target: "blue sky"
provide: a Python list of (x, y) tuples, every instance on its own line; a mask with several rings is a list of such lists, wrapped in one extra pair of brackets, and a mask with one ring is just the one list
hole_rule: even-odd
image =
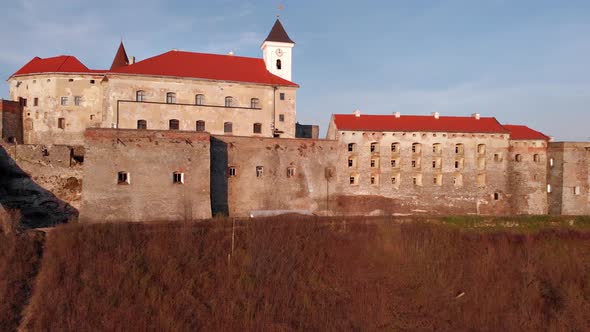
[[(294, 81), (301, 85), (298, 96), (298, 118), (300, 123), (317, 123), (325, 130), (331, 113), (349, 113), (358, 108), (364, 113), (387, 114), (398, 111), (404, 114), (428, 114), (437, 111), (444, 115), (468, 115), (477, 111), (485, 116), (495, 116), (503, 123), (526, 124), (560, 140), (590, 140), (590, 1), (511, 0), (385, 1), (331, 1), (285, 0), (281, 18), (287, 31), (297, 44), (294, 49)], [(222, 53), (232, 50), (238, 55), (261, 57), (260, 46), (274, 22), (279, 1), (264, 0), (258, 1), (222, 0), (218, 1), (120, 0), (87, 1), (83, 0), (14, 0), (0, 2), (0, 12), (4, 14), (0, 24), (0, 77), (6, 79), (34, 56), (47, 57), (63, 54), (75, 55), (91, 69), (109, 68), (121, 37), (125, 40), (127, 52), (140, 60), (175, 48), (188, 51)], [(8, 98), (8, 85), (0, 83), (0, 97)]]

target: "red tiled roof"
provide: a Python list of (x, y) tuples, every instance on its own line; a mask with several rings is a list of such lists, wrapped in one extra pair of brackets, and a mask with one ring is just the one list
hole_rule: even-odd
[(36, 57), (11, 76), (44, 73), (56, 73), (126, 74), (180, 77), (262, 84), (298, 87), (297, 84), (272, 74), (267, 70), (263, 59), (234, 56), (176, 51), (170, 51), (133, 64), (108, 70), (90, 70), (73, 56), (61, 56), (43, 59)]
[(297, 84), (281, 78), (272, 74), (267, 70), (263, 59), (259, 58), (253, 58), (225, 55), (198, 53), (179, 51), (170, 51), (160, 55), (140, 61), (134, 64), (116, 69), (111, 72), (115, 73), (119, 73), (145, 75), (166, 76), (209, 79), (214, 80), (254, 83), (289, 86), (298, 86)]
[(340, 130), (375, 131), (404, 131), (421, 132), (425, 131), (438, 132), (493, 133), (509, 133), (494, 117), (481, 117), (479, 120), (474, 117), (441, 116), (437, 119), (433, 116), (407, 115), (401, 115), (398, 119), (393, 115), (361, 115), (357, 117), (353, 114), (335, 114), (333, 116), (336, 127)]
[(510, 133), (510, 138), (516, 140), (549, 140), (550, 138), (542, 133), (534, 130), (526, 126), (522, 125), (503, 125)]
[(120, 67), (126, 66), (129, 64), (129, 60), (127, 55), (122, 40), (118, 49), (112, 64), (110, 70), (113, 70)]
[(13, 76), (38, 73), (52, 73), (56, 72), (65, 73), (82, 73), (89, 72), (89, 69), (74, 56), (61, 55), (63, 56), (52, 57), (43, 59), (38, 57), (34, 58), (11, 76)]

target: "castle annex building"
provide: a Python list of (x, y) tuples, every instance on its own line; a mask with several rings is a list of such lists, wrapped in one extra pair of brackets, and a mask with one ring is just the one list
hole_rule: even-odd
[(356, 111), (351, 114), (332, 114), (326, 139), (317, 139), (318, 126), (303, 126), (296, 123), (296, 93), (299, 86), (292, 81), (293, 42), (278, 19), (261, 46), (262, 58), (197, 53), (174, 50), (140, 61), (128, 56), (122, 42), (109, 70), (91, 70), (74, 57), (35, 58), (9, 77), (11, 101), (0, 101), (0, 114), (3, 143), (0, 157), (8, 161), (0, 164), (16, 175), (1, 188), (9, 199), (0, 200), (1, 205), (23, 209), (25, 216), (51, 215), (52, 220), (60, 221), (56, 211), (65, 210), (63, 220), (76, 217), (83, 221), (146, 221), (200, 219), (219, 214), (241, 217), (270, 213), (302, 211), (325, 215), (462, 214), (506, 215), (511, 214), (590, 214), (590, 142), (553, 142), (548, 136), (526, 126), (501, 124), (497, 119), (475, 113), (469, 116), (413, 115), (400, 114), (372, 115)]

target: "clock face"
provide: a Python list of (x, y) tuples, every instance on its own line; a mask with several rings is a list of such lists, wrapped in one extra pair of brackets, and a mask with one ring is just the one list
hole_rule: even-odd
[(280, 57), (284, 54), (283, 53), (282, 49), (277, 49), (276, 51), (276, 55)]

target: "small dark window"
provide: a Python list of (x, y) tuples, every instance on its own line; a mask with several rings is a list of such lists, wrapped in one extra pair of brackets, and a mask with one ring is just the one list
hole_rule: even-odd
[(145, 120), (138, 120), (137, 123), (137, 129), (143, 130), (147, 129), (147, 121)]
[(67, 80), (70, 82), (71, 82), (75, 81), (72, 79)]
[(497, 200), (495, 201), (499, 200), (499, 193), (494, 193), (494, 200)]
[(34, 106), (38, 106), (39, 98), (35, 97), (34, 100)]
[(225, 107), (233, 107), (233, 97), (229, 96), (225, 98)]
[(522, 160), (522, 156), (520, 154), (516, 154), (515, 157), (515, 161), (517, 162), (521, 162)]
[(284, 114), (279, 114), (279, 120), (280, 122), (284, 122), (285, 121), (285, 117)]
[(170, 121), (169, 119), (169, 129), (172, 130), (179, 130), (179, 120), (175, 119), (171, 119)]
[(65, 129), (66, 125), (65, 118), (58, 118), (58, 128), (63, 129)]
[(276, 66), (278, 70), (281, 70), (282, 68), (282, 61), (279, 59), (277, 59), (276, 62)]
[(349, 143), (348, 146), (348, 151), (350, 152), (354, 152), (355, 148), (355, 144), (353, 143)]
[(254, 109), (259, 109), (260, 107), (260, 103), (258, 98), (252, 98), (251, 101), (251, 108)]
[(184, 184), (184, 173), (180, 172), (174, 172), (173, 175), (173, 183), (176, 184)]
[(289, 178), (294, 177), (295, 173), (295, 167), (288, 167), (287, 170), (287, 177)]
[(285, 100), (285, 93), (281, 93), (279, 94), (280, 100)]
[(253, 126), (253, 133), (258, 134), (260, 134), (262, 130), (262, 125), (259, 123), (255, 123)]
[(205, 130), (205, 121), (200, 120), (196, 122), (196, 131), (199, 132), (204, 132)]
[(256, 177), (260, 178), (261, 177), (263, 176), (263, 166), (256, 166)]
[(204, 105), (204, 97), (206, 97), (202, 94), (197, 94), (195, 97), (195, 104), (198, 105)]
[(145, 91), (141, 90), (140, 90), (136, 92), (136, 101), (139, 102), (144, 102), (145, 100)]
[(118, 172), (117, 181), (118, 184), (130, 184), (130, 174), (127, 172)]
[(236, 175), (236, 168), (232, 166), (228, 167), (228, 176), (231, 177), (235, 177)]
[(224, 133), (232, 133), (233, 131), (233, 126), (231, 122), (225, 122), (224, 125)]
[(176, 102), (176, 94), (172, 92), (168, 92), (166, 95), (166, 103), (171, 104), (175, 104)]
[(95, 84), (95, 80), (90, 80), (90, 84)]

